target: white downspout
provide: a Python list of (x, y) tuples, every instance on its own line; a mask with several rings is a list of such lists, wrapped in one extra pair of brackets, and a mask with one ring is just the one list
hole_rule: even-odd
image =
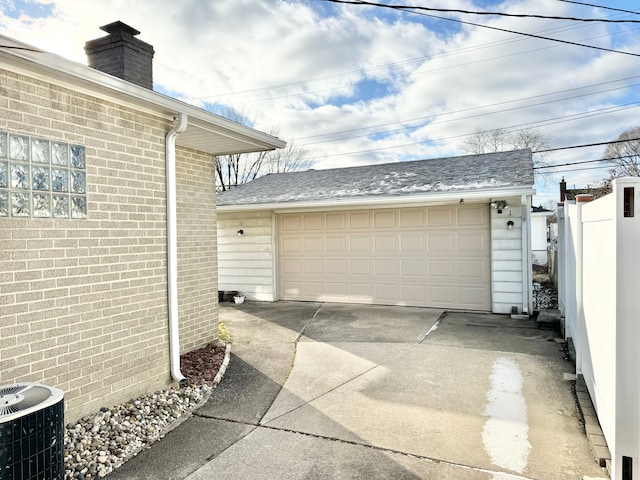
[(168, 295), (169, 343), (171, 377), (181, 384), (186, 380), (180, 369), (180, 357), (178, 313), (177, 268), (177, 224), (176, 201), (176, 162), (175, 141), (178, 135), (184, 132), (187, 126), (188, 119), (186, 114), (182, 113), (174, 119), (174, 126), (166, 135), (165, 149), (166, 165), (166, 192), (167, 214), (167, 273)]

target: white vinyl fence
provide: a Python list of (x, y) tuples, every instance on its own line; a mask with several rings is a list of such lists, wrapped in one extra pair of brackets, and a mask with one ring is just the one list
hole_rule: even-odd
[(558, 210), (558, 268), (559, 304), (565, 316), (565, 336), (572, 337), (576, 352), (576, 371), (584, 377), (612, 456), (612, 480), (640, 480), (640, 280), (640, 178), (623, 178), (613, 181), (613, 193), (594, 201), (578, 197), (576, 202), (568, 202)]

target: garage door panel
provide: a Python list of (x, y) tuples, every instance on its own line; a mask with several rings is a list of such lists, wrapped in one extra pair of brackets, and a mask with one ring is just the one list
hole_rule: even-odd
[(288, 216), (286, 217), (281, 217), (280, 221), (280, 225), (281, 231), (285, 232), (300, 231), (301, 219), (299, 216)]
[(414, 252), (420, 254), (425, 251), (425, 240), (424, 235), (420, 234), (409, 234), (405, 235), (400, 235), (400, 250), (403, 252)]
[(487, 213), (485, 208), (480, 206), (476, 207), (472, 207), (458, 210), (458, 226), (476, 226), (480, 227), (484, 225), (487, 221)]
[(280, 249), (280, 254), (294, 254), (302, 252), (302, 239), (298, 237), (284, 237), (279, 241)]
[(400, 273), (402, 276), (417, 277), (421, 278), (425, 276), (425, 272), (424, 268), (425, 262), (421, 259), (408, 259), (406, 260), (400, 260)]
[(303, 218), (303, 226), (305, 231), (313, 230), (318, 231), (323, 229), (323, 214), (306, 214)]
[(371, 275), (372, 271), (372, 260), (368, 259), (350, 259), (349, 262), (351, 275)]
[(429, 266), (429, 276), (433, 278), (437, 278), (441, 280), (443, 278), (449, 279), (453, 279), (455, 274), (455, 263), (453, 259), (431, 259), (428, 264)]
[(449, 253), (454, 251), (455, 247), (455, 235), (451, 233), (442, 233), (438, 234), (428, 234), (428, 251), (430, 254), (445, 253)]
[(359, 229), (370, 228), (371, 224), (371, 212), (353, 212), (349, 214), (349, 227), (353, 229)]
[(308, 254), (322, 253), (324, 249), (324, 241), (323, 237), (317, 237), (304, 237), (302, 242), (303, 246), (303, 251)]
[(453, 285), (443, 285), (433, 284), (428, 286), (428, 290), (430, 299), (433, 303), (437, 305), (448, 306), (453, 306), (455, 303), (455, 293), (456, 287)]
[(348, 238), (349, 242), (349, 248), (350, 252), (360, 252), (369, 253), (372, 251), (371, 244), (371, 236), (364, 236), (356, 235)]
[(398, 298), (400, 297), (401, 289), (399, 285), (390, 283), (386, 284), (382, 283), (383, 284), (374, 284), (374, 296), (376, 301), (383, 303), (396, 303)]
[(454, 225), (454, 212), (453, 208), (440, 208), (436, 209), (430, 209), (428, 212), (428, 221), (427, 225), (430, 227), (450, 227)]
[(327, 229), (342, 229), (346, 228), (347, 222), (347, 217), (345, 213), (331, 213), (326, 215), (325, 221)]
[(303, 283), (301, 294), (302, 298), (310, 298), (315, 299), (325, 291), (326, 287), (323, 282), (318, 282), (308, 281)]
[(419, 302), (424, 302), (425, 296), (425, 287), (421, 285), (402, 285), (402, 297), (407, 303), (412, 305)]
[(359, 302), (369, 303), (373, 303), (374, 295), (374, 289), (372, 283), (350, 283), (350, 296), (351, 300)]
[(302, 262), (302, 266), (304, 274), (320, 274), (324, 273), (324, 260), (320, 259), (304, 259)]
[(489, 246), (488, 235), (480, 232), (476, 233), (461, 233), (457, 234), (458, 251), (462, 254), (465, 253), (484, 253), (489, 251)]
[(348, 275), (348, 269), (347, 267), (348, 263), (347, 259), (326, 259), (326, 273), (329, 275)]
[(388, 235), (386, 236), (374, 236), (374, 252), (397, 252), (397, 237), (394, 235)]
[(335, 254), (338, 253), (347, 253), (347, 239), (343, 236), (341, 237), (327, 237), (326, 242), (326, 247), (327, 253)]
[(330, 212), (319, 214), (286, 214), (278, 216), (279, 233), (278, 280), (279, 298), (286, 300), (300, 300), (388, 304), (490, 310), (491, 306), (490, 236), (489, 205), (474, 206), (428, 207), (400, 209)]
[(482, 302), (488, 292), (487, 291), (488, 287), (476, 286), (460, 286), (459, 289), (459, 299), (460, 307), (465, 307), (477, 305)]
[(396, 228), (396, 211), (391, 210), (389, 211), (378, 211), (374, 212), (374, 224), (375, 228)]
[(374, 259), (374, 274), (377, 276), (393, 276), (395, 277), (398, 273), (398, 265), (397, 260), (393, 259)]
[(293, 299), (302, 299), (303, 290), (304, 284), (298, 281), (282, 281), (281, 286), (282, 294), (288, 298)]
[(488, 273), (487, 268), (488, 267), (487, 262), (480, 260), (458, 260), (458, 275), (467, 279), (482, 280), (487, 280)]
[(281, 269), (283, 274), (298, 274), (303, 272), (301, 259), (283, 259), (281, 262)]
[(425, 209), (408, 209), (406, 210), (401, 210), (399, 213), (399, 227), (423, 227), (424, 221)]

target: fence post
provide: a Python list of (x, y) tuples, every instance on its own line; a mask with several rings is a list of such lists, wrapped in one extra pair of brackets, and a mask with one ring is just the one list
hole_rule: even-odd
[(612, 480), (640, 480), (640, 375), (638, 367), (640, 363), (640, 308), (638, 298), (638, 275), (640, 275), (640, 250), (637, 243), (640, 238), (640, 180), (635, 177), (617, 179), (612, 182), (616, 200), (615, 225), (616, 249), (616, 271), (615, 354), (616, 360), (615, 377), (615, 444), (612, 450)]
[(584, 308), (584, 291), (583, 262), (586, 260), (583, 255), (584, 231), (582, 220), (582, 206), (593, 199), (593, 195), (576, 195), (576, 241), (575, 245), (576, 271), (576, 284), (575, 288), (576, 300), (576, 337), (575, 341), (576, 355), (576, 374), (583, 374), (582, 366), (585, 347), (588, 348), (588, 342)]

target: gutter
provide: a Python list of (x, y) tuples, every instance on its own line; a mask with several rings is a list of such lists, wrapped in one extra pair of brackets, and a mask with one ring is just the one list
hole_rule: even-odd
[(535, 190), (527, 187), (508, 187), (471, 191), (467, 191), (424, 193), (419, 195), (377, 196), (365, 196), (357, 198), (349, 197), (343, 199), (339, 198), (318, 200), (306, 200), (298, 201), (243, 204), (217, 205), (217, 212), (234, 212), (268, 210), (283, 213), (288, 211), (311, 210), (334, 208), (342, 209), (349, 208), (368, 208), (382, 206), (405, 207), (427, 205), (440, 205), (456, 203), (463, 199), (466, 204), (475, 203), (487, 203), (496, 198), (500, 198), (535, 194)]
[(178, 310), (177, 273), (177, 224), (176, 201), (176, 154), (175, 149), (177, 137), (186, 130), (188, 122), (187, 114), (181, 113), (174, 120), (174, 124), (171, 130), (167, 133), (165, 141), (166, 173), (167, 233), (167, 277), (168, 299), (169, 341), (170, 366), (172, 378), (181, 385), (185, 382), (185, 378), (182, 374), (180, 368), (180, 358)]

